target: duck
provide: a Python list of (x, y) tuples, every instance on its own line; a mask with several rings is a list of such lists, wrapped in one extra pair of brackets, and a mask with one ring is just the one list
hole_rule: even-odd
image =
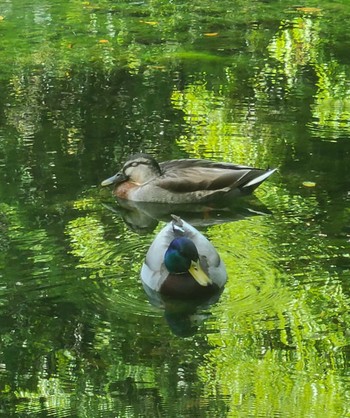
[(265, 180), (274, 173), (277, 169), (262, 169), (202, 159), (181, 159), (159, 162), (151, 154), (139, 153), (131, 156), (125, 163), (121, 170), (101, 183), (102, 186), (114, 185), (114, 194), (117, 198), (139, 202), (147, 202), (175, 204), (211, 202), (221, 198), (250, 194)]
[(141, 269), (141, 280), (146, 292), (150, 296), (155, 292), (165, 297), (186, 300), (192, 299), (209, 298), (221, 292), (227, 280), (226, 267), (212, 243), (200, 232), (191, 225), (176, 215), (171, 215), (172, 219), (157, 235), (149, 248)]

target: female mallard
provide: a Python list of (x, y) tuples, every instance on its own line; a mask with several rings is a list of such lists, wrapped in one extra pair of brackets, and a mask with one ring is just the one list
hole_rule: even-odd
[(198, 159), (184, 159), (167, 161), (159, 163), (150, 155), (141, 153), (131, 156), (118, 173), (102, 182), (102, 186), (115, 185), (114, 193), (118, 198), (142, 202), (177, 203), (208, 202), (220, 197), (230, 197), (237, 195), (250, 193), (275, 171), (275, 169), (265, 170), (227, 163)]
[(225, 266), (215, 248), (200, 232), (177, 216), (172, 215), (173, 220), (162, 229), (149, 248), (141, 272), (141, 278), (146, 292), (155, 291), (167, 296), (184, 299), (208, 297), (216, 293), (223, 288), (227, 278)]

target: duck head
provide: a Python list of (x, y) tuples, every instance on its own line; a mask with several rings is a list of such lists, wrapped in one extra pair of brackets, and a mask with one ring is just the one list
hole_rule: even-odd
[(188, 273), (202, 286), (207, 286), (213, 283), (211, 280), (202, 268), (200, 264), (198, 251), (193, 241), (185, 237), (178, 237), (171, 242), (164, 256), (164, 263), (170, 274), (183, 274)]
[(155, 159), (151, 156), (147, 154), (140, 153), (138, 154), (132, 155), (124, 165), (121, 171), (109, 178), (105, 180), (100, 184), (103, 186), (113, 185), (112, 184), (116, 185), (126, 181), (130, 181), (134, 183), (139, 185), (143, 184), (152, 179), (161, 175), (161, 169), (159, 165)]

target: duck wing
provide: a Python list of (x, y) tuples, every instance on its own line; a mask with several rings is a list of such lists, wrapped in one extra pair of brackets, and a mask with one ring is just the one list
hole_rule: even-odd
[(141, 279), (148, 287), (158, 292), (162, 284), (169, 274), (164, 264), (164, 255), (171, 242), (176, 236), (171, 223), (168, 223), (158, 234), (152, 243), (146, 255), (141, 271)]
[(201, 190), (212, 191), (220, 191), (227, 192), (233, 189), (240, 189), (249, 192), (253, 191), (257, 186), (276, 170), (265, 170), (244, 166), (227, 163), (218, 163), (206, 160), (182, 159), (184, 160), (174, 160), (160, 163), (162, 174), (157, 180), (158, 185), (164, 189), (174, 192), (188, 193)]

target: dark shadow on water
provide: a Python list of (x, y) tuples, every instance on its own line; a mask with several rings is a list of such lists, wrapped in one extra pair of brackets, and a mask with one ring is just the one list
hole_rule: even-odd
[(170, 215), (174, 213), (194, 226), (199, 228), (213, 225), (241, 220), (250, 217), (260, 215), (267, 215), (271, 213), (261, 201), (254, 196), (247, 197), (237, 198), (234, 202), (225, 200), (202, 204), (180, 204), (176, 205), (172, 204), (134, 202), (126, 200), (117, 199), (117, 205), (103, 204), (105, 208), (119, 215), (130, 229), (137, 233), (142, 234), (151, 233), (157, 226), (159, 221), (169, 222)]
[(223, 291), (223, 288), (219, 289), (215, 294), (209, 297), (184, 300), (164, 296), (150, 288), (144, 283), (142, 283), (150, 303), (154, 306), (164, 311), (164, 317), (167, 322), (172, 333), (180, 337), (189, 337), (195, 335), (199, 326), (210, 316), (209, 307), (218, 302)]

